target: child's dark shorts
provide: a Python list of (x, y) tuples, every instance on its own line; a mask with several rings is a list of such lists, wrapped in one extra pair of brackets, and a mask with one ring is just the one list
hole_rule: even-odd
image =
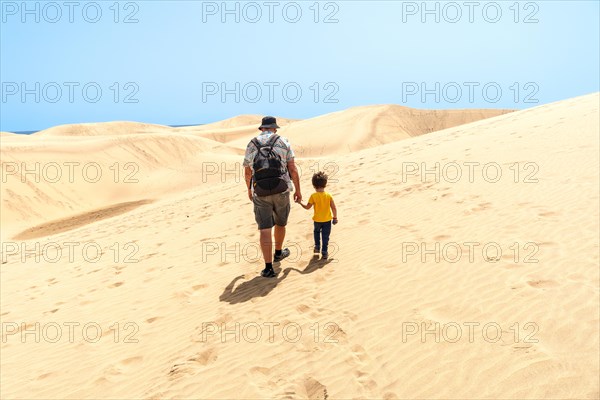
[(290, 211), (290, 191), (267, 196), (260, 196), (254, 195), (253, 198), (255, 219), (259, 230), (272, 228), (274, 225), (283, 226), (287, 225), (288, 218)]

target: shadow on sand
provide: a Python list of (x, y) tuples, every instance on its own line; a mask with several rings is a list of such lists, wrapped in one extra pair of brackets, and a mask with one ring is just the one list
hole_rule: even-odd
[(328, 264), (333, 260), (331, 259), (324, 260), (320, 259), (318, 255), (314, 255), (311, 259), (307, 265), (304, 270), (299, 270), (295, 268), (288, 268), (295, 271), (301, 274), (309, 274), (318, 270), (322, 268)]
[(246, 275), (241, 275), (234, 278), (230, 284), (228, 284), (219, 298), (220, 301), (232, 304), (236, 304), (245, 302), (257, 297), (263, 297), (267, 295), (281, 282), (287, 277), (292, 270), (302, 274), (309, 274), (322, 268), (332, 260), (319, 260), (318, 256), (314, 256), (307, 265), (304, 270), (299, 270), (295, 268), (287, 268), (281, 271), (280, 263), (273, 266), (277, 276), (273, 278), (265, 278), (261, 276), (257, 276), (250, 280), (242, 283), (234, 289), (235, 285), (238, 280), (243, 279)]

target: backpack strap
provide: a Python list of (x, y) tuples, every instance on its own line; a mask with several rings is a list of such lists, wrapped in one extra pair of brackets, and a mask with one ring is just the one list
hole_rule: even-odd
[(250, 143), (251, 143), (256, 147), (257, 151), (264, 147), (270, 146), (271, 150), (274, 147), (277, 141), (280, 137), (280, 136), (274, 133), (264, 145), (261, 145), (257, 138), (258, 137), (253, 138)]
[(251, 143), (256, 147), (257, 151), (262, 147), (259, 142), (257, 138), (256, 137), (252, 139), (250, 143)]
[(268, 145), (270, 142), (270, 149), (272, 150), (275, 145), (277, 141), (280, 137), (275, 132), (269, 139), (265, 145)]

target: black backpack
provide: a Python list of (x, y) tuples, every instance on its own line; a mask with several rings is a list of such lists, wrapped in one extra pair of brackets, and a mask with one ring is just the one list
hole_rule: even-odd
[(273, 134), (264, 145), (260, 144), (256, 137), (251, 141), (258, 150), (253, 162), (253, 171), (252, 182), (254, 193), (258, 196), (266, 196), (283, 192), (288, 189), (288, 185), (284, 177), (287, 173), (287, 169), (278, 153), (272, 149), (279, 138), (278, 134)]

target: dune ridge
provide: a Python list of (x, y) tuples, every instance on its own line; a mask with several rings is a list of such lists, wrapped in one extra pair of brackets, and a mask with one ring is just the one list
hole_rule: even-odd
[[(317, 157), (348, 153), (460, 125), (512, 112), (512, 110), (482, 109), (466, 110), (422, 110), (396, 105), (377, 105), (371, 106), (356, 107), (304, 120), (292, 120), (278, 118), (278, 123), (281, 127), (279, 133), (288, 138), (294, 146), (297, 157)], [(211, 124), (196, 128), (188, 127), (188, 131), (244, 150), (250, 138), (256, 135), (256, 122), (260, 120), (260, 116), (244, 116), (239, 122), (249, 121), (249, 125), (238, 125), (231, 127), (218, 124)]]
[(380, 105), (376, 106), (355, 107), (347, 110), (293, 123), (281, 130), (281, 134), (288, 137), (296, 145), (298, 156), (325, 156), (333, 154), (345, 154), (437, 131), (512, 112), (512, 110), (479, 109), (471, 110), (422, 110), (396, 105)]
[(125, 213), (143, 205), (151, 203), (151, 200), (141, 200), (111, 205), (106, 207), (67, 218), (50, 222), (30, 228), (18, 234), (13, 238), (16, 240), (28, 240), (51, 235), (77, 228), (98, 221)]
[[(372, 105), (352, 108), (303, 120), (278, 117), (278, 123), (281, 128), (280, 133), (290, 139), (297, 150), (297, 157), (310, 157), (343, 154), (392, 142), (512, 112), (514, 110), (487, 109), (423, 110), (396, 105)], [(220, 142), (243, 150), (251, 138), (255, 135), (262, 116), (247, 114), (208, 124), (175, 128), (161, 125), (124, 121), (63, 125), (40, 131), (33, 135), (37, 137), (62, 136), (80, 137), (91, 136), (147, 134), (194, 135)]]
[(174, 128), (163, 125), (143, 123), (130, 121), (116, 121), (112, 122), (72, 124), (61, 125), (42, 130), (32, 134), (36, 136), (95, 136), (131, 134), (158, 133), (163, 133)]

